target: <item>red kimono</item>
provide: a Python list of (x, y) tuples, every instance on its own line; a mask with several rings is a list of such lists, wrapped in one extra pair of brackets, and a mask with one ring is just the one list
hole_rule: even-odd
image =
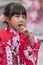
[(37, 65), (38, 56), (38, 52), (40, 47), (40, 41), (37, 39), (35, 39), (32, 47), (30, 45), (30, 41), (29, 43), (28, 36), (27, 38), (24, 34), (16, 32), (15, 31), (10, 29), (10, 27), (9, 27), (4, 30), (0, 30), (0, 65)]

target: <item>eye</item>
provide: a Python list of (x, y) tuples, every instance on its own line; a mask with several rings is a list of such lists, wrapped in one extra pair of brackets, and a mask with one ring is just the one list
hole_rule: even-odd
[(23, 15), (22, 18), (26, 19), (25, 15)]
[(21, 17), (19, 15), (15, 15), (15, 17)]

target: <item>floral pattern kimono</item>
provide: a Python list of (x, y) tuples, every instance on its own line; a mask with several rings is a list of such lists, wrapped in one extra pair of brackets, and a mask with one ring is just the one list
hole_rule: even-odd
[(38, 53), (40, 45), (40, 42), (37, 38), (33, 37), (35, 38), (34, 41), (32, 48), (30, 45), (30, 41), (29, 43), (28, 37), (21, 33), (17, 32), (16, 32), (8, 26), (5, 30), (0, 30), (0, 65), (37, 65), (38, 55)]

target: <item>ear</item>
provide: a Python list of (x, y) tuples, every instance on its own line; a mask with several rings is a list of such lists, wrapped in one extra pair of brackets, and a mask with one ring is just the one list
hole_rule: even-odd
[(10, 22), (10, 18), (6, 16), (6, 20), (9, 25)]

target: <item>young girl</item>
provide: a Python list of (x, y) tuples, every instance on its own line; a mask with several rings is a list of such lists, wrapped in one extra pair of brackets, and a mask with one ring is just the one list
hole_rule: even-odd
[[(2, 17), (0, 17), (0, 20), (3, 20), (3, 23), (6, 23), (7, 24), (7, 28), (3, 29), (5, 30), (0, 30), (0, 65), (37, 65), (38, 53), (38, 52), (40, 45), (40, 41), (34, 37), (32, 33), (25, 27), (27, 22), (26, 23), (26, 18), (27, 14), (26, 16), (26, 10), (25, 9), (21, 4), (17, 3), (9, 3), (5, 8), (4, 12)], [(3, 19), (4, 16), (4, 20)]]

